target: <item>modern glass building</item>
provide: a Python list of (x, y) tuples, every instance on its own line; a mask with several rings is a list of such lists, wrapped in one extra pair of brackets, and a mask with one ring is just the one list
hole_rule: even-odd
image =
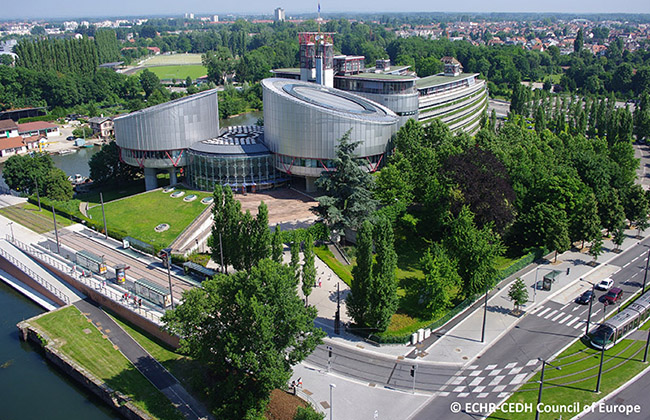
[(212, 190), (215, 184), (229, 186), (237, 190), (247, 190), (253, 192), (271, 187), (287, 179), (275, 169), (275, 158), (264, 144), (264, 127), (252, 126), (239, 127), (229, 127), (219, 138), (206, 140), (193, 144), (187, 151), (187, 174), (186, 181), (190, 187), (201, 190)]
[(366, 164), (369, 171), (377, 170), (383, 160), (391, 139), (398, 129), (398, 116), (386, 107), (354, 94), (314, 83), (278, 78), (269, 78), (262, 81), (264, 109), (264, 132), (265, 144), (276, 157), (276, 168), (283, 173), (304, 177), (307, 181), (306, 186), (308, 191), (314, 189), (314, 181), (325, 171), (331, 170), (337, 143), (349, 130), (351, 140), (361, 142), (355, 152)]

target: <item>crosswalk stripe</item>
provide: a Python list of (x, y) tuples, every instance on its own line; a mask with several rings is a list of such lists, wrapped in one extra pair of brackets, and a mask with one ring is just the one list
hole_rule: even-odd
[(544, 319), (547, 319), (559, 311), (557, 310), (553, 310), (553, 311), (549, 313), (545, 316), (544, 315)]
[(553, 323), (554, 322), (558, 319), (564, 315), (566, 315), (562, 312), (559, 312), (556, 316), (552, 318)]
[(566, 324), (567, 326), (571, 326), (574, 323), (580, 319), (576, 317), (577, 318), (575, 318), (571, 321)]
[(542, 306), (538, 306), (530, 310), (530, 314), (534, 314), (539, 310), (543, 307)]
[(551, 310), (551, 308), (547, 308), (545, 309), (541, 312), (537, 314), (537, 315), (541, 317), (543, 314), (550, 310)]

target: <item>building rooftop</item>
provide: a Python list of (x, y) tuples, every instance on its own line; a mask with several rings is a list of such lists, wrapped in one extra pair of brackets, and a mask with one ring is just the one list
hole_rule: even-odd
[(234, 126), (223, 130), (220, 136), (216, 138), (205, 140), (192, 144), (189, 149), (194, 152), (209, 154), (230, 155), (230, 156), (245, 155), (249, 156), (266, 154), (270, 153), (268, 148), (263, 144), (264, 136), (263, 127), (257, 126)]
[(442, 73), (437, 74), (421, 78), (416, 81), (416, 89), (423, 89), (465, 79), (479, 75), (476, 73), (462, 73), (457, 76), (446, 76)]
[(352, 117), (369, 121), (384, 122), (393, 122), (397, 117), (390, 109), (370, 101), (358, 95), (341, 90), (327, 87), (313, 83), (279, 78), (269, 78), (262, 80), (262, 86), (285, 97), (309, 106), (328, 111), (343, 114), (348, 118)]
[(8, 131), (13, 130), (17, 130), (18, 128), (17, 124), (12, 120), (10, 119), (3, 119), (5, 120), (0, 120), (0, 130), (6, 130)]
[(89, 119), (88, 122), (94, 124), (101, 124), (104, 122), (113, 119), (110, 117), (93, 117)]
[(362, 72), (364, 73), (353, 74), (355, 75), (338, 76), (336, 77), (341, 77), (357, 79), (375, 80), (396, 81), (412, 81), (418, 78), (414, 76), (404, 75), (398, 75), (392, 74), (380, 73)]
[(20, 133), (41, 130), (57, 128), (57, 125), (49, 122), (41, 121), (32, 122), (19, 124), (18, 125), (18, 130)]
[(273, 73), (291, 73), (300, 74), (300, 68), (278, 68), (280, 69), (274, 69), (270, 71)]

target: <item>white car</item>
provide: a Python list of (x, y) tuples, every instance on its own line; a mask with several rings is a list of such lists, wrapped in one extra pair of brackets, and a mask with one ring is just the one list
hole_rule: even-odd
[(599, 282), (595, 287), (596, 289), (601, 290), (607, 291), (608, 290), (612, 287), (614, 283), (613, 279), (609, 278), (607, 278)]

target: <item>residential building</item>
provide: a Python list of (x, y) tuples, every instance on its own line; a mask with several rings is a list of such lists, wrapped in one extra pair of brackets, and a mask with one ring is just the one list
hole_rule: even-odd
[(91, 128), (93, 129), (93, 134), (98, 136), (103, 139), (106, 139), (114, 135), (114, 126), (113, 119), (109, 117), (93, 117), (88, 120)]

